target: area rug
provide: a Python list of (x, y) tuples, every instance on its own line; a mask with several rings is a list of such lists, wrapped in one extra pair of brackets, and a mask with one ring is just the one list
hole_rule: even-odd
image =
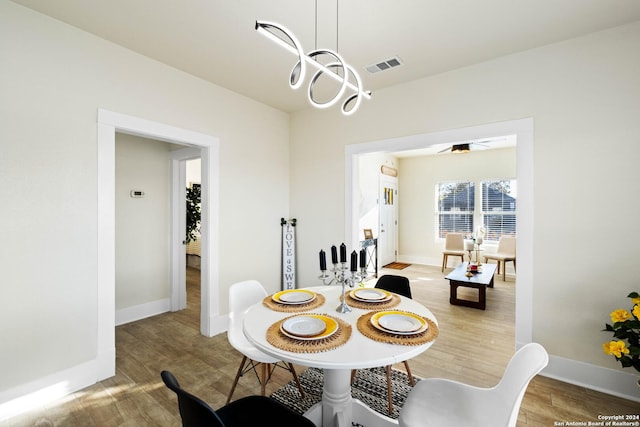
[(400, 270), (405, 268), (411, 265), (411, 264), (402, 263), (398, 262), (394, 262), (384, 266), (383, 268), (395, 269), (399, 269)]
[[(393, 390), (393, 410), (391, 414), (388, 413), (386, 376), (384, 368), (358, 369), (352, 385), (352, 397), (358, 399), (377, 412), (394, 419), (398, 418), (400, 408), (404, 405), (407, 395), (412, 388), (405, 372), (393, 368), (391, 374)], [(299, 413), (304, 413), (316, 403), (321, 400), (323, 383), (323, 370), (315, 368), (309, 368), (298, 375), (305, 392), (305, 398), (301, 399), (296, 385), (293, 380), (273, 393), (271, 397)], [(415, 381), (421, 380), (414, 376)]]

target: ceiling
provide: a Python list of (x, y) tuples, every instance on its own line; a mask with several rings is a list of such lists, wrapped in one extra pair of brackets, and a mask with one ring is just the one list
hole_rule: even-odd
[[(256, 20), (272, 21), (288, 28), (296, 35), (306, 52), (317, 47), (336, 50), (361, 74), (364, 89), (373, 91), (373, 103), (376, 91), (387, 87), (596, 31), (640, 20), (640, 0), (342, 0), (221, 0), (11, 0), (166, 64), (286, 112), (292, 112), (310, 107), (304, 93), (289, 89), (288, 81), (295, 57), (254, 30)], [(371, 75), (364, 67), (398, 56), (403, 65)]]

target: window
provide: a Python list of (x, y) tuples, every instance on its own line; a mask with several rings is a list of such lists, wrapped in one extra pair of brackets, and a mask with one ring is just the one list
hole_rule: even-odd
[(438, 222), (438, 237), (443, 238), (450, 232), (460, 232), (466, 234), (473, 233), (474, 227), (475, 193), (475, 187), (474, 182), (446, 182), (437, 184), (438, 210), (437, 214)]
[(516, 206), (517, 184), (516, 180), (488, 180), (482, 182), (482, 223), (486, 231), (485, 239), (491, 241), (498, 241), (502, 235), (516, 235)]

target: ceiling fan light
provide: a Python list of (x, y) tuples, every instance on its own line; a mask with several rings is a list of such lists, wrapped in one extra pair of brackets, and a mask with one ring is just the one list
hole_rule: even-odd
[(470, 145), (467, 143), (463, 144), (456, 144), (452, 146), (451, 152), (454, 153), (468, 153), (470, 150)]

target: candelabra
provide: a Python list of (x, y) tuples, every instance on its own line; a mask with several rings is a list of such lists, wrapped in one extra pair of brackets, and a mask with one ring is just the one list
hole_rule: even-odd
[(330, 285), (334, 282), (342, 286), (342, 292), (341, 303), (336, 309), (337, 312), (342, 313), (348, 313), (352, 311), (351, 307), (347, 304), (346, 297), (346, 287), (348, 286), (352, 288), (367, 276), (365, 267), (361, 267), (359, 272), (353, 270), (348, 272), (347, 262), (343, 262), (339, 264), (334, 262), (333, 267), (330, 271), (333, 275), (329, 274), (326, 269), (321, 271), (322, 274), (318, 277), (323, 283), (325, 285)]
[(331, 247), (331, 260), (334, 267), (330, 270), (333, 275), (327, 273), (327, 268), (326, 255), (324, 250), (320, 250), (319, 257), (321, 274), (319, 278), (325, 285), (329, 285), (335, 282), (342, 286), (342, 294), (341, 303), (336, 310), (341, 313), (347, 313), (351, 312), (351, 308), (347, 305), (345, 292), (346, 286), (352, 287), (367, 277), (366, 270), (366, 253), (363, 248), (360, 252), (360, 271), (358, 274), (358, 255), (355, 250), (351, 254), (349, 275), (347, 272), (347, 264), (346, 247), (343, 242), (340, 246), (340, 262), (338, 265), (338, 251), (335, 245)]

